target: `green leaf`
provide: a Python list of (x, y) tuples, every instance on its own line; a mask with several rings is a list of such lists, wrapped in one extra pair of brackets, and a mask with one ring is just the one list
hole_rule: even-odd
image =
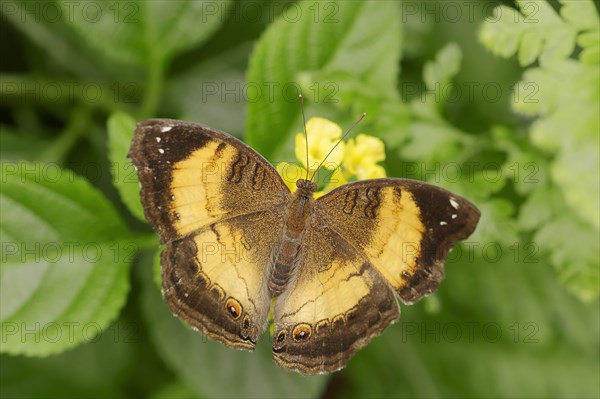
[(2, 244), (2, 259), (0, 289), (0, 317), (3, 340), (2, 353), (42, 356), (58, 353), (92, 339), (115, 318), (125, 301), (129, 286), (127, 277), (130, 263), (136, 250), (136, 243), (128, 238), (129, 234), (116, 212), (103, 196), (81, 178), (53, 164), (2, 163), (2, 187), (0, 193), (3, 217), (0, 226), (0, 240)]
[(453, 77), (459, 72), (462, 56), (461, 48), (455, 43), (449, 43), (437, 53), (434, 61), (427, 62), (424, 66), (423, 73), (423, 79), (429, 91), (433, 91), (437, 93), (448, 94), (448, 85)]
[(480, 221), (474, 234), (469, 239), (483, 243), (500, 243), (507, 246), (519, 241), (517, 227), (512, 220), (515, 213), (515, 208), (512, 202), (502, 198), (497, 198), (479, 201), (466, 195), (475, 202), (481, 213)]
[[(495, 7), (493, 16), (485, 21), (480, 30), (479, 37), (481, 43), (495, 54), (507, 58), (518, 52), (519, 63), (524, 66), (528, 65), (539, 59), (541, 64), (545, 65), (568, 58), (573, 53), (578, 32), (594, 26), (593, 17), (587, 14), (583, 20), (578, 19), (584, 12), (593, 15), (593, 6), (586, 1), (576, 2), (566, 2), (560, 10), (561, 18), (547, 1), (518, 0), (517, 2), (520, 12), (505, 6)], [(584, 3), (576, 6), (569, 5), (572, 3)]]
[(583, 301), (591, 302), (597, 299), (599, 293), (600, 279), (600, 263), (598, 259), (598, 253), (600, 253), (600, 244), (598, 238), (598, 231), (588, 225), (581, 222), (567, 212), (549, 221), (535, 234), (534, 238), (541, 248), (549, 252), (551, 261), (558, 270), (560, 279), (572, 293)]
[[(410, 142), (400, 148), (401, 155), (407, 159), (419, 161), (427, 160), (431, 167), (436, 167), (441, 162), (445, 162), (448, 160), (458, 160), (462, 150), (461, 141), (461, 132), (448, 125), (417, 121), (410, 124), (409, 128), (411, 138)], [(423, 169), (427, 170), (427, 165), (423, 165)]]
[(534, 231), (534, 239), (541, 253), (548, 254), (550, 261), (559, 273), (559, 277), (572, 293), (584, 301), (590, 301), (598, 297), (600, 289), (600, 265), (597, 255), (600, 250), (600, 243), (598, 239), (598, 230), (594, 227), (590, 217), (582, 219), (577, 215), (575, 209), (570, 208), (566, 198), (570, 194), (555, 186), (541, 186), (529, 196), (520, 209), (518, 221), (521, 228)]
[(518, 222), (519, 226), (522, 230), (532, 230), (537, 229), (547, 221), (552, 219), (557, 212), (563, 205), (563, 203), (557, 190), (543, 185), (532, 192), (521, 206), (519, 210)]
[[(4, 18), (41, 49), (46, 50), (44, 57), (48, 57), (68, 71), (73, 72), (92, 81), (106, 75), (104, 67), (111, 64), (106, 63), (92, 51), (79, 43), (65, 22), (71, 14), (63, 14), (61, 9), (62, 5), (57, 2), (33, 3), (26, 0), (19, 1), (7, 1), (0, 10)], [(81, 7), (81, 2), (71, 3), (71, 6)], [(92, 3), (92, 11), (99, 5)], [(81, 8), (77, 9), (81, 14)]]
[[(329, 74), (349, 75), (384, 93), (395, 91), (400, 51), (400, 22), (399, 5), (393, 2), (361, 2), (333, 1), (324, 3), (305, 1), (297, 4), (298, 18), (292, 21), (283, 14), (269, 27), (254, 49), (247, 74), (247, 84), (254, 89), (251, 95), (256, 101), (248, 101), (247, 142), (264, 155), (270, 158), (294, 131), (301, 130), (300, 113), (297, 97), (300, 80), (305, 80), (305, 72), (323, 71)], [(327, 94), (330, 87), (336, 90), (336, 81), (316, 81), (311, 84), (309, 93), (304, 93), (307, 107), (312, 103), (318, 103), (328, 99), (336, 100)], [(381, 34), (381, 26), (386, 26), (386, 34)]]
[(67, 19), (73, 31), (79, 35), (80, 39), (107, 58), (119, 63), (142, 66), (149, 62), (161, 62), (181, 52), (196, 46), (211, 35), (223, 21), (223, 15), (227, 15), (227, 10), (231, 4), (230, 0), (208, 1), (195, 0), (171, 2), (149, 1), (107, 2), (98, 2), (89, 0), (75, 3), (62, 2), (63, 13), (70, 13), (72, 18)]
[(15, 131), (8, 126), (0, 126), (0, 130), (2, 131), (2, 147), (0, 151), (3, 160), (8, 161), (18, 161), (25, 160), (34, 161), (49, 145), (49, 141), (34, 136), (30, 136), (23, 133)]
[(164, 361), (172, 368), (187, 385), (194, 388), (199, 395), (206, 397), (212, 397), (301, 398), (318, 398), (327, 380), (324, 376), (306, 377), (279, 369), (271, 359), (271, 342), (267, 334), (263, 336), (254, 352), (240, 351), (229, 348), (202, 335), (193, 331), (180, 320), (172, 316), (153, 280), (152, 267), (144, 267), (141, 276), (143, 284), (143, 311), (148, 324), (151, 337)]
[(578, 39), (578, 43), (583, 49), (580, 55), (580, 60), (583, 64), (592, 65), (598, 65), (600, 62), (600, 30), (595, 30), (597, 31), (585, 32), (579, 35)]
[(570, 60), (540, 68), (534, 68), (527, 71), (517, 87), (532, 86), (538, 90), (535, 103), (519, 102), (513, 104), (516, 110), (541, 116), (531, 125), (531, 140), (537, 147), (556, 155), (550, 167), (550, 173), (553, 179), (563, 190), (565, 197), (572, 208), (584, 220), (589, 220), (595, 228), (600, 229), (600, 211), (597, 206), (600, 200), (600, 195), (598, 190), (600, 177), (599, 168), (598, 139), (600, 131), (600, 124), (595, 109), (600, 107), (600, 67), (583, 64)]
[(512, 183), (516, 192), (524, 196), (529, 194), (534, 195), (546, 184), (549, 177), (548, 164), (541, 154), (532, 146), (530, 142), (516, 135), (508, 129), (497, 126), (495, 126), (491, 132), (494, 138), (493, 143), (494, 147), (505, 152), (506, 160), (501, 166), (501, 174)]
[(89, 397), (91, 392), (97, 397), (110, 397), (115, 398), (127, 396), (126, 387), (122, 382), (124, 376), (133, 367), (139, 367), (139, 357), (135, 351), (136, 338), (132, 333), (133, 323), (120, 320), (102, 329), (102, 334), (97, 336), (85, 345), (81, 345), (73, 350), (44, 358), (29, 358), (21, 356), (0, 355), (0, 395), (4, 398), (62, 398)]
[(111, 170), (113, 178), (113, 183), (118, 190), (121, 198), (131, 212), (140, 220), (145, 221), (144, 212), (140, 200), (140, 189), (139, 182), (134, 166), (127, 156), (131, 143), (136, 123), (134, 118), (129, 115), (122, 112), (116, 112), (110, 116), (107, 123), (108, 135), (109, 158), (111, 163)]
[(507, 58), (513, 55), (517, 52), (521, 36), (524, 31), (524, 27), (516, 22), (523, 18), (517, 10), (506, 6), (499, 6), (494, 8), (493, 15), (482, 24), (479, 34), (479, 41), (494, 54), (502, 57)]
[[(176, 115), (178, 119), (189, 121), (197, 121), (201, 123), (221, 130), (238, 137), (242, 136), (244, 129), (247, 86), (245, 80), (244, 71), (251, 46), (245, 44), (236, 47), (208, 60), (202, 59), (196, 64), (187, 66), (186, 70), (169, 80), (166, 87), (164, 104), (168, 106), (169, 110), (163, 112)], [(197, 106), (200, 101), (203, 106)]]
[(561, 151), (552, 165), (550, 169), (551, 175), (553, 179), (562, 190), (566, 202), (573, 211), (578, 214), (579, 218), (588, 222), (598, 232), (600, 229), (600, 207), (598, 206), (600, 202), (600, 167), (598, 149), (600, 145), (597, 140), (591, 139), (589, 147), (568, 147)]
[(600, 30), (600, 22), (597, 9), (594, 5), (594, 1), (588, 0), (570, 1), (568, 0), (558, 0), (561, 4), (560, 14), (568, 23), (576, 27), (580, 30)]

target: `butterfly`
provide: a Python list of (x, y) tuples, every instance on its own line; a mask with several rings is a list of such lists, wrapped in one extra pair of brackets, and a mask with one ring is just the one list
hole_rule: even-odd
[(332, 372), (343, 368), (357, 351), (399, 318), (400, 311), (398, 299), (409, 305), (437, 289), (444, 276), (444, 261), (453, 245), (472, 234), (479, 220), (480, 212), (472, 203), (441, 188), (415, 180), (386, 178), (353, 182), (337, 188), (316, 200), (313, 195), (318, 187), (311, 179), (299, 179), (293, 194), (272, 165), (258, 153), (241, 141), (225, 133), (199, 124), (167, 119), (150, 119), (137, 124), (129, 155), (136, 168), (141, 186), (141, 199), (146, 217), (166, 246), (161, 255), (163, 296), (173, 313), (207, 336), (233, 348), (252, 350), (266, 327), (272, 303), (274, 324), (272, 353), (276, 363), (283, 368), (311, 375)]

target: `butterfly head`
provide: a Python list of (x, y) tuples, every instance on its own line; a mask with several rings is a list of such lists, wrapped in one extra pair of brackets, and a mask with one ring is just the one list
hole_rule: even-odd
[(302, 179), (298, 179), (296, 182), (296, 186), (299, 191), (308, 196), (312, 196), (314, 192), (316, 192), (317, 188), (317, 184), (315, 182), (308, 180)]

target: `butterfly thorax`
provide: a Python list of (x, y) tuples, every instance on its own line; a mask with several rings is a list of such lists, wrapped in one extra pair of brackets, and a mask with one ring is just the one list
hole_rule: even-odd
[(311, 181), (301, 179), (296, 182), (297, 189), (288, 204), (286, 210), (284, 228), (281, 237), (281, 242), (274, 255), (275, 262), (271, 271), (271, 277), (269, 281), (269, 290), (272, 297), (278, 296), (284, 289), (291, 276), (293, 275), (302, 245), (303, 237), (313, 211), (314, 201), (313, 195), (316, 190), (316, 184)]

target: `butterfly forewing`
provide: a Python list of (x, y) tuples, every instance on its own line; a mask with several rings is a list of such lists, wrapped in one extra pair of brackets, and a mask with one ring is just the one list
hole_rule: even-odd
[(414, 180), (388, 178), (355, 182), (341, 187), (316, 200), (315, 211), (325, 224), (336, 232), (353, 247), (362, 251), (369, 261), (397, 292), (405, 303), (412, 303), (437, 289), (444, 275), (443, 264), (451, 247), (474, 232), (480, 214), (476, 207), (468, 201), (441, 188)]

